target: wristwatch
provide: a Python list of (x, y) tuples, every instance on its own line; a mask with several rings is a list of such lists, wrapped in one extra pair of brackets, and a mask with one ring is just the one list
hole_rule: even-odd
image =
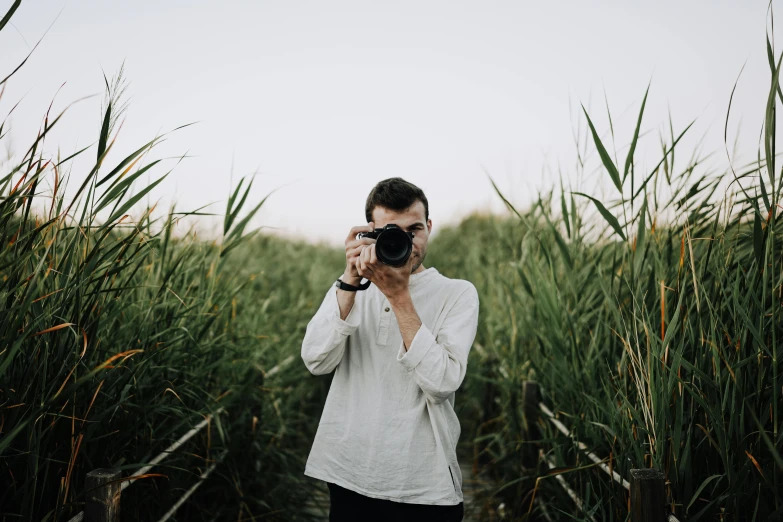
[(365, 290), (369, 287), (371, 283), (369, 280), (364, 283), (357, 286), (352, 285), (344, 282), (338, 278), (334, 285), (339, 289), (347, 291), (351, 291), (355, 292), (356, 291)]

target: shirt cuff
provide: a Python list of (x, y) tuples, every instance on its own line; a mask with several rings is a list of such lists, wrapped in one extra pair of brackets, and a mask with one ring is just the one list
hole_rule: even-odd
[(413, 339), (409, 348), (406, 353), (404, 345), (404, 341), (401, 342), (397, 357), (397, 361), (401, 363), (408, 372), (412, 372), (419, 363), (425, 356), (433, 345), (436, 344), (436, 339), (428, 329), (422, 324)]
[(356, 298), (348, 315), (345, 320), (341, 319), (340, 314), (340, 309), (337, 294), (338, 289), (334, 286), (333, 290), (334, 296), (332, 300), (334, 306), (334, 310), (332, 313), (332, 323), (336, 331), (342, 335), (348, 336), (354, 332), (359, 326), (359, 313), (357, 310)]

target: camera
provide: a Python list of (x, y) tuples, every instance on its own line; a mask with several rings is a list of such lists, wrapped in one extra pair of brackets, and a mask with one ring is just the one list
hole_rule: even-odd
[(376, 240), (376, 254), (379, 260), (385, 264), (394, 267), (400, 267), (405, 265), (409, 258), (412, 252), (412, 240), (414, 236), (414, 232), (406, 232), (396, 224), (388, 224), (382, 228), (377, 228), (372, 232), (363, 232), (358, 234), (357, 238), (367, 237)]

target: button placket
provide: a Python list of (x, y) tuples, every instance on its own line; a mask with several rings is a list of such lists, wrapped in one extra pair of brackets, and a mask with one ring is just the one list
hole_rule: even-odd
[(378, 345), (385, 345), (387, 341), (390, 322), (391, 317), (391, 313), (390, 304), (384, 300), (381, 304), (381, 308), (378, 332), (377, 341)]

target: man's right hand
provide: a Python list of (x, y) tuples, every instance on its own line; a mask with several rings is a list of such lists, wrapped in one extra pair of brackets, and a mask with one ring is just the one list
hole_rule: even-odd
[(371, 238), (356, 238), (357, 234), (361, 232), (372, 232), (374, 229), (374, 222), (371, 222), (364, 226), (356, 226), (352, 228), (345, 241), (346, 263), (346, 268), (342, 278), (343, 282), (353, 285), (358, 285), (362, 279), (357, 270), (356, 265), (356, 261), (364, 248), (376, 242), (376, 240)]

